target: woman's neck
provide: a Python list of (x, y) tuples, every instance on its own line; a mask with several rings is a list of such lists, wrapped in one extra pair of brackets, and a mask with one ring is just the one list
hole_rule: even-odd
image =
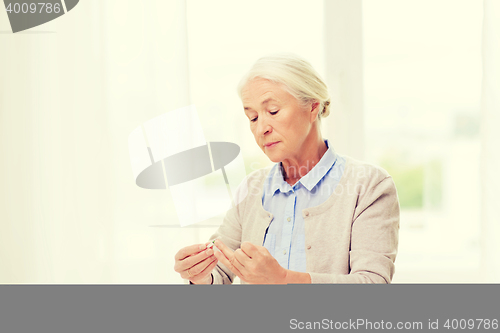
[(326, 145), (321, 136), (319, 136), (318, 141), (316, 141), (312, 149), (310, 148), (306, 148), (304, 154), (299, 154), (302, 160), (290, 160), (288, 159), (281, 162), (282, 168), (282, 172), (284, 176), (284, 180), (291, 185), (293, 185), (299, 180), (307, 174), (321, 159), (324, 154), (328, 149)]

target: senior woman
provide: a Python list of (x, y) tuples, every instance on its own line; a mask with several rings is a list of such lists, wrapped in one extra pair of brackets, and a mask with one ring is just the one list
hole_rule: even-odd
[(238, 89), (244, 110), (257, 144), (275, 165), (252, 172), (241, 185), (237, 195), (246, 195), (239, 204), (228, 211), (222, 224), (210, 240), (215, 240), (216, 249), (208, 246), (210, 242), (184, 247), (175, 256), (175, 270), (192, 284), (230, 284), (237, 275), (243, 283), (276, 284), (301, 283), (391, 283), (398, 244), (399, 218), (399, 203), (395, 185), (390, 175), (383, 168), (336, 153), (330, 141), (324, 139), (321, 133), (321, 119), (329, 114), (330, 102), (327, 86), (308, 62), (294, 55), (278, 55), (259, 59), (239, 84)]

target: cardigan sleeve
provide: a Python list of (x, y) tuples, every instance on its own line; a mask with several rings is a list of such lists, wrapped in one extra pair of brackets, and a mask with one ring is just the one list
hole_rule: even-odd
[(310, 272), (312, 283), (390, 283), (394, 274), (395, 268), (394, 264), (398, 247), (398, 242), (400, 215), (399, 201), (395, 184), (391, 176), (387, 176), (369, 190), (364, 196), (360, 196), (359, 201), (354, 212), (351, 230), (351, 242), (349, 256), (350, 271), (348, 275), (317, 273)]
[[(242, 231), (241, 218), (245, 203), (248, 198), (248, 187), (249, 177), (247, 176), (237, 188), (234, 194), (234, 198), (237, 206), (231, 206), (225, 216), (221, 225), (214, 234), (210, 238), (210, 242), (218, 238), (229, 248), (234, 251), (239, 248), (240, 248), (242, 236)], [(213, 284), (232, 284), (236, 275), (221, 263), (218, 263), (212, 272), (213, 280)]]
[[(241, 225), (239, 221), (238, 211), (239, 205), (233, 207), (227, 212), (222, 224), (214, 234), (210, 237), (210, 241), (218, 238), (228, 247), (234, 251), (240, 247), (241, 241)], [(213, 270), (212, 272), (213, 280), (213, 284), (231, 284), (235, 278), (235, 274), (230, 271), (226, 266), (219, 262)]]

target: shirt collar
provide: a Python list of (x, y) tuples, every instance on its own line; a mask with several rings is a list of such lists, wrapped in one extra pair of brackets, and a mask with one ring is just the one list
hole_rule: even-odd
[[(317, 164), (303, 177), (299, 181), (302, 185), (310, 191), (320, 182), (333, 166), (337, 158), (337, 154), (326, 138), (324, 141), (327, 147), (327, 150)], [(287, 192), (291, 190), (291, 186), (283, 179), (283, 174), (281, 168), (281, 162), (276, 164), (275, 165), (270, 174), (271, 177), (270, 182), (270, 190), (273, 195), (278, 189), (282, 192)]]

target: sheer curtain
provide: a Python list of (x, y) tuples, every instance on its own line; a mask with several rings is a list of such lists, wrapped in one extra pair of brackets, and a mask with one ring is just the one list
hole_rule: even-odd
[(365, 139), (363, 105), (363, 51), (362, 28), (362, 0), (351, 1), (335, 0), (324, 1), (324, 4), (325, 79), (332, 95), (331, 116), (325, 119), (325, 132), (335, 144), (335, 150), (360, 160), (364, 159)]
[(483, 43), (482, 47), (483, 55), (483, 76), (481, 109), (482, 113), (481, 126), (481, 168), (482, 202), (481, 206), (482, 228), (482, 247), (483, 271), (491, 282), (500, 282), (500, 260), (499, 256), (500, 250), (499, 240), (500, 236), (500, 220), (498, 211), (500, 180), (500, 157), (498, 145), (500, 141), (500, 133), (499, 129), (500, 123), (500, 2), (493, 0), (484, 0)]
[(127, 142), (129, 133), (147, 120), (166, 112), (189, 104), (188, 63), (185, 1), (111, 1), (85, 0), (65, 16), (34, 29), (14, 35), (6, 33), (9, 28), (8, 21), (2, 20), (0, 39), (0, 158), (0, 283), (149, 283), (182, 282), (173, 269), (173, 250), (198, 240), (197, 232), (190, 230), (152, 228), (158, 224), (178, 224), (168, 191), (142, 189), (136, 186), (131, 171)]
[(499, 220), (495, 215), (495, 205), (500, 198), (497, 193), (499, 160), (496, 145), (498, 141), (499, 105), (498, 69), (499, 47), (498, 4), (494, 1), (406, 1), (381, 0), (363, 2), (364, 44), (364, 83), (367, 159), (373, 159), (387, 168), (395, 180), (400, 197), (401, 213), (400, 248), (396, 262), (395, 282), (411, 283), (462, 282), (499, 282), (498, 242), (500, 235)]

